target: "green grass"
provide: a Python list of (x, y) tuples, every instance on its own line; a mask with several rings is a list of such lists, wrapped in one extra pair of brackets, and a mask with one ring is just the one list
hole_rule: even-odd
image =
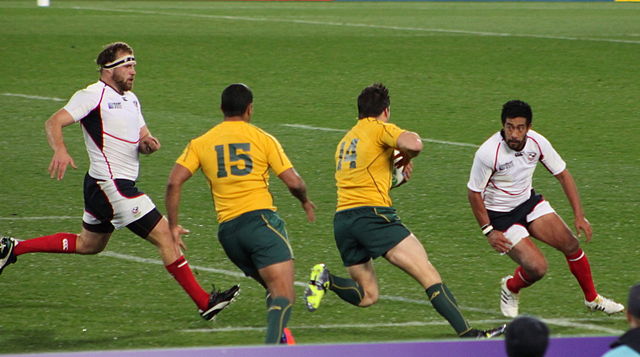
[[(81, 182), (88, 164), (78, 125), (65, 130), (66, 143), (78, 166), (60, 182), (49, 180), (46, 170), (51, 156), (42, 123), (65, 102), (8, 96), (4, 93), (63, 98), (98, 79), (93, 60), (103, 44), (122, 39), (135, 47), (139, 71), (135, 88), (150, 129), (163, 143), (162, 151), (143, 159), (139, 185), (163, 210), (164, 185), (173, 162), (189, 139), (200, 134), (220, 120), (218, 95), (227, 84), (241, 81), (253, 87), (255, 98), (254, 123), (278, 137), (309, 187), (310, 196), (318, 206), (318, 222), (308, 225), (298, 204), (276, 178), (271, 185), (281, 214), (286, 220), (296, 257), (297, 281), (305, 281), (311, 265), (325, 261), (335, 273), (344, 274), (333, 240), (331, 223), (334, 208), (333, 151), (342, 134), (283, 126), (292, 123), (340, 129), (352, 126), (356, 116), (355, 100), (362, 87), (380, 80), (391, 88), (393, 121), (430, 139), (479, 144), (498, 128), (501, 103), (519, 97), (534, 106), (534, 126), (554, 143), (575, 177), (595, 233), (592, 243), (583, 245), (590, 258), (597, 287), (602, 293), (624, 302), (628, 287), (638, 281), (640, 246), (636, 234), (640, 172), (637, 62), (640, 57), (640, 9), (634, 4), (596, 3), (315, 3), (54, 1), (51, 8), (37, 8), (32, 0), (0, 2), (0, 133), (0, 232), (24, 239), (60, 231), (79, 231), (82, 208)], [(193, 346), (261, 344), (265, 321), (263, 290), (250, 279), (198, 270), (199, 282), (223, 287), (240, 281), (244, 290), (237, 302), (213, 324), (201, 321), (192, 303), (160, 265), (124, 260), (106, 255), (94, 257), (35, 254), (22, 256), (0, 276), (0, 353)], [(414, 181), (392, 193), (401, 217), (426, 246), (431, 259), (463, 307), (467, 318), (481, 328), (503, 321), (497, 309), (498, 280), (516, 267), (509, 259), (493, 253), (480, 234), (466, 200), (466, 185), (474, 148), (428, 143), (417, 161)], [(290, 323), (300, 343), (323, 343), (439, 339), (452, 338), (452, 331), (428, 304), (417, 283), (381, 259), (376, 263), (382, 296), (405, 297), (406, 301), (384, 299), (369, 309), (354, 308), (330, 294), (316, 313), (307, 313), (299, 298)], [(624, 318), (588, 314), (582, 305), (582, 295), (561, 254), (544, 246), (550, 267), (547, 277), (523, 293), (521, 311), (549, 319), (553, 336), (610, 335), (627, 328)], [(199, 175), (188, 183), (183, 196), (182, 222), (190, 230), (187, 255), (192, 265), (238, 272), (217, 243), (215, 220), (205, 181)], [(158, 260), (154, 248), (124, 229), (113, 236), (107, 251)], [(573, 215), (558, 183), (541, 168), (534, 183), (570, 225)], [(426, 326), (311, 328), (320, 325), (401, 323), (420, 322)], [(243, 328), (247, 331), (185, 332), (192, 329)], [(49, 216), (74, 216), (78, 219), (24, 219)]]

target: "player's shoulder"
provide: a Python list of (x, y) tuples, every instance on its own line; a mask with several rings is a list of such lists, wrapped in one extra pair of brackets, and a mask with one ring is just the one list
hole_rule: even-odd
[(527, 134), (527, 137), (533, 140), (536, 144), (545, 146), (547, 145), (551, 145), (550, 141), (544, 136), (541, 134), (537, 132), (532, 129), (530, 129)]
[(532, 129), (531, 129), (527, 132), (527, 136), (536, 139), (544, 140), (548, 141), (548, 139), (544, 136), (538, 132)]
[(189, 144), (193, 146), (204, 145), (209, 145), (215, 135), (216, 128), (220, 125), (218, 124), (210, 128), (205, 131), (199, 135), (192, 138), (189, 142)]
[(370, 121), (375, 125), (386, 130), (387, 129), (392, 128), (394, 129), (405, 130), (401, 128), (395, 123), (391, 122), (384, 122), (380, 120), (374, 119)]
[(127, 91), (126, 93), (125, 91), (125, 96), (129, 99), (137, 102), (138, 100), (138, 98), (136, 94), (132, 91)]
[(99, 81), (94, 83), (90, 84), (84, 88), (80, 89), (76, 91), (76, 94), (91, 95), (101, 95), (104, 90), (107, 86), (104, 82)]
[(255, 134), (256, 135), (265, 140), (271, 141), (278, 142), (277, 138), (273, 135), (265, 130), (257, 126), (250, 123), (247, 123), (248, 126)]
[(396, 124), (391, 122), (384, 122), (375, 118), (364, 118), (360, 120), (361, 125), (356, 125), (353, 129), (364, 127), (365, 131), (371, 134), (378, 135), (390, 134), (396, 136), (405, 131), (407, 131)]
[(486, 152), (491, 153), (491, 152), (495, 153), (495, 152), (501, 145), (504, 140), (500, 131), (493, 133), (490, 137), (489, 137), (481, 144), (477, 150), (478, 153), (484, 153)]

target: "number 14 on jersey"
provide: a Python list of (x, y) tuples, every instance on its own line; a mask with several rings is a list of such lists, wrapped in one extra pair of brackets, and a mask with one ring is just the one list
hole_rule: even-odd
[(337, 170), (341, 170), (343, 162), (348, 163), (350, 169), (356, 168), (357, 151), (356, 150), (359, 139), (355, 138), (351, 140), (351, 141), (348, 147), (345, 152), (346, 141), (342, 141), (340, 144), (339, 155), (338, 157)]

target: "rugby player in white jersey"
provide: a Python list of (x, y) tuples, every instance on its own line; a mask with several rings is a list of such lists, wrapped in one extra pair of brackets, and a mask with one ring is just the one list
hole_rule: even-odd
[[(68, 166), (77, 167), (65, 146), (62, 129), (77, 122), (81, 124), (90, 161), (90, 168), (84, 179), (84, 199), (85, 205), (80, 234), (60, 233), (20, 241), (10, 237), (1, 237), (0, 242), (0, 273), (8, 264), (15, 263), (18, 256), (27, 253), (44, 252), (55, 253), (96, 254), (104, 250), (114, 229), (125, 227), (156, 246), (166, 268), (198, 306), (201, 317), (210, 321), (235, 298), (239, 291), (238, 285), (222, 292), (214, 290), (209, 294), (199, 285), (181, 251), (184, 245), (181, 239), (174, 239), (167, 222), (148, 196), (135, 186), (139, 168), (139, 153), (150, 154), (160, 149), (160, 142), (151, 135), (145, 123), (138, 99), (131, 90), (136, 76), (136, 62), (132, 48), (127, 43), (117, 42), (105, 46), (96, 59), (101, 72), (99, 81), (75, 93), (66, 105), (47, 120), (45, 126), (48, 141), (54, 153), (48, 169), (51, 178), (62, 180)], [(182, 235), (188, 231), (181, 229)]]
[(583, 231), (587, 242), (591, 240), (592, 232), (590, 224), (584, 215), (576, 185), (564, 162), (547, 139), (532, 129), (532, 109), (527, 103), (513, 99), (503, 105), (501, 117), (503, 127), (482, 144), (475, 155), (468, 185), (468, 198), (473, 212), (490, 245), (497, 251), (508, 256), (519, 265), (513, 274), (502, 279), (500, 307), (503, 314), (508, 317), (518, 316), (519, 291), (541, 279), (547, 271), (547, 260), (531, 238), (536, 239), (553, 247), (565, 255), (570, 270), (577, 280), (585, 296), (584, 303), (592, 311), (598, 310), (610, 314), (623, 312), (624, 306), (597, 293), (593, 281), (589, 262), (584, 252), (580, 247), (579, 240), (546, 200), (532, 189), (532, 181), (535, 168), (539, 161), (560, 183), (574, 212), (574, 224), (578, 237)]

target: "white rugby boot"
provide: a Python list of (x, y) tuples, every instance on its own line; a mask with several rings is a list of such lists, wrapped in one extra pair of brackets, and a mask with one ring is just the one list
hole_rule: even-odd
[(622, 312), (624, 310), (624, 306), (621, 304), (616, 302), (611, 299), (602, 296), (598, 294), (595, 300), (589, 302), (585, 300), (584, 302), (587, 308), (591, 311), (602, 311), (609, 315)]
[(513, 276), (509, 275), (501, 279), (501, 286), (500, 309), (504, 316), (512, 318), (518, 316), (519, 295), (510, 291), (505, 283)]

